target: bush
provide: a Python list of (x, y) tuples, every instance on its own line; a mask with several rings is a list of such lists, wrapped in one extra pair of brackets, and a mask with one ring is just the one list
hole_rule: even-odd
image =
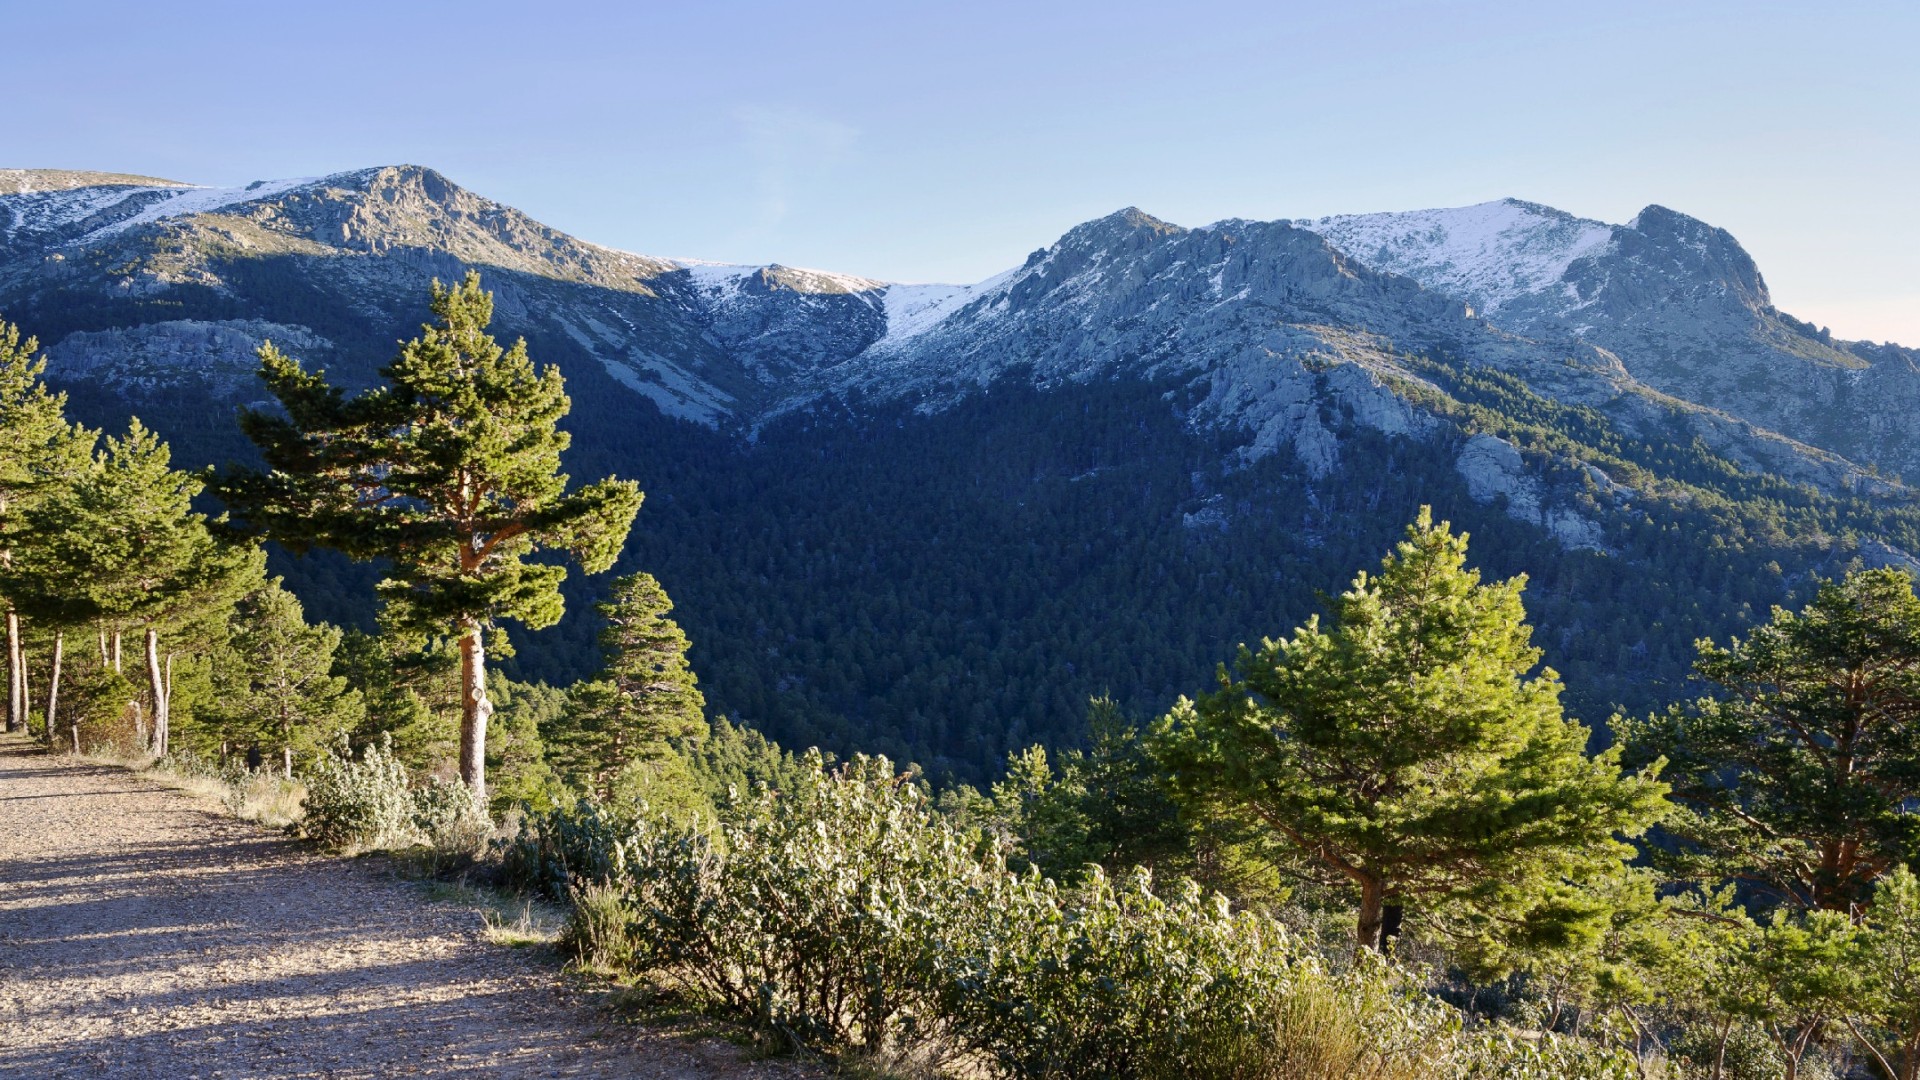
[(1056, 1080), (1099, 1077), (1317, 1078), (1423, 1076), (1447, 1054), (1457, 1021), (1443, 1008), (1420, 997), (1382, 962), (1367, 960), (1345, 973), (1334, 973), (1269, 917), (1231, 910), (1223, 898), (1203, 898), (1197, 885), (1183, 881), (1170, 899), (1155, 895), (1147, 873), (1138, 870), (1118, 889), (1096, 873), (1082, 893), (1070, 899), (1037, 875), (1014, 881), (983, 903), (991, 912), (970, 951), (946, 955), (943, 1002), (956, 1036), (1014, 1078)]
[(300, 825), (302, 834), (326, 847), (344, 852), (404, 846), (416, 839), (415, 817), (416, 803), (409, 789), (406, 768), (393, 756), (389, 743), (383, 739), (380, 745), (367, 747), (359, 761), (352, 760), (343, 746), (319, 757), (307, 777), (305, 816)]
[(1218, 1078), (1222, 1080), (1489, 1080), (1499, 1076), (1607, 1080), (1636, 1075), (1632, 1057), (1583, 1041), (1490, 1028), (1463, 1033), (1461, 1013), (1422, 992), (1413, 979), (1376, 955), (1332, 962), (1270, 915), (1232, 909), (1186, 881), (1162, 897), (1142, 870), (1117, 887), (1096, 873), (1085, 889), (1069, 892), (1033, 873), (1015, 876), (998, 859), (977, 857), (966, 837), (930, 808), (925, 793), (882, 758), (857, 758), (832, 772), (812, 754), (779, 794), (762, 787), (722, 808), (718, 829), (667, 823), (645, 812), (625, 823), (588, 801), (567, 812), (529, 813), (503, 853), (510, 880), (572, 902), (564, 944), (585, 965), (618, 974), (660, 974), (710, 1011), (746, 1022), (775, 1041), (832, 1052), (847, 1063), (911, 1061), (923, 1073), (966, 1054), (999, 1075), (1025, 1080)]
[(507, 886), (564, 902), (587, 884), (606, 884), (614, 881), (622, 864), (622, 836), (633, 827), (600, 803), (585, 797), (571, 807), (546, 810), (526, 809), (515, 834), (501, 845), (502, 873)]
[(135, 705), (139, 692), (130, 680), (105, 665), (88, 665), (80, 668), (62, 686), (57, 720), (62, 736), (55, 745), (71, 746), (71, 726), (77, 722), (80, 728), (80, 746), (87, 752), (107, 751), (120, 754), (144, 754), (145, 748), (138, 736), (139, 725)]
[(471, 789), (459, 781), (433, 778), (413, 791), (412, 826), (423, 842), (435, 848), (453, 852), (477, 853), (486, 847), (492, 833), (492, 821), (484, 805), (474, 798)]
[(588, 882), (571, 890), (571, 907), (568, 920), (560, 936), (560, 946), (583, 965), (591, 969), (617, 974), (631, 970), (639, 950), (634, 937), (636, 921), (622, 889), (604, 882)]
[(794, 783), (781, 794), (762, 788), (723, 810), (719, 841), (697, 826), (670, 826), (642, 820), (619, 850), (627, 905), (634, 913), (638, 965), (672, 973), (717, 1009), (788, 1041), (834, 1051), (853, 1048), (869, 1053), (918, 1042), (937, 1024), (929, 978), (937, 941), (967, 922), (970, 897), (990, 876), (963, 838), (933, 811), (923, 791), (895, 772), (888, 759), (860, 757), (830, 773), (814, 752)]

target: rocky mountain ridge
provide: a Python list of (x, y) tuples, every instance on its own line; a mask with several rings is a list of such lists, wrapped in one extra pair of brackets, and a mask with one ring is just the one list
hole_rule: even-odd
[[(132, 398), (163, 388), (238, 401), (250, 395), (251, 349), (271, 335), (362, 380), (371, 374), (356, 345), (289, 313), (257, 280), (268, 266), (272, 293), (324, 293), (348, 318), (388, 324), (417, 305), (418, 280), (476, 266), (495, 274), (503, 315), (565, 336), (616, 381), (673, 417), (744, 431), (823, 401), (908, 399), (933, 412), (1016, 372), (1039, 387), (1126, 375), (1184, 382), (1189, 422), (1229, 433), (1242, 462), (1285, 450), (1320, 477), (1338, 464), (1337, 416), (1392, 435), (1427, 431), (1436, 422), (1399, 389), (1424, 380), (1403, 358), (1443, 350), (1460, 363), (1504, 371), (1553, 399), (1599, 409), (1631, 432), (1679, 425), (1739, 466), (1846, 493), (1887, 487), (1869, 472), (1920, 464), (1910, 401), (1920, 401), (1920, 374), (1906, 349), (1849, 345), (1774, 310), (1758, 270), (1729, 234), (1656, 205), (1625, 226), (1609, 226), (1515, 199), (1450, 210), (1178, 227), (1131, 208), (1076, 227), (1018, 267), (974, 286), (904, 285), (821, 271), (714, 264), (630, 254), (574, 239), (418, 167), (390, 167), (217, 190), (103, 174), (9, 172), (0, 202), (0, 308), (21, 319), (50, 306), (69, 318), (49, 347), (55, 377), (94, 381)], [(1478, 491), (1519, 491), (1512, 454), (1462, 456)], [(1530, 494), (1507, 503), (1543, 527), (1555, 516)], [(225, 318), (151, 318), (168, 307), (215, 309)], [(1562, 529), (1570, 543), (1591, 530)]]
[[(111, 429), (135, 412), (169, 439), (181, 464), (215, 464), (249, 454), (232, 413), (261, 399), (252, 350), (269, 338), (347, 386), (367, 385), (424, 316), (426, 283), (478, 268), (495, 296), (495, 331), (563, 369), (573, 399), (571, 472), (638, 476), (650, 496), (625, 564), (655, 572), (680, 603), (713, 707), (797, 745), (874, 749), (980, 777), (1030, 734), (1070, 736), (1086, 695), (1109, 691), (1144, 709), (1196, 688), (1235, 642), (1282, 630), (1381, 551), (1422, 504), (1470, 529), (1489, 573), (1535, 573), (1542, 640), (1582, 709), (1664, 701), (1698, 636), (1723, 633), (1854, 562), (1920, 566), (1920, 500), (1890, 477), (1915, 450), (1910, 350), (1841, 341), (1773, 309), (1758, 270), (1725, 232), (1656, 206), (1618, 227), (1515, 201), (1409, 214), (1177, 226), (1131, 208), (1077, 226), (1006, 272), (972, 285), (911, 285), (778, 265), (738, 266), (630, 254), (573, 238), (420, 167), (393, 167), (218, 190), (108, 174), (0, 173), (0, 315), (40, 337), (75, 417)], [(369, 625), (370, 570), (275, 558), (317, 618)], [(523, 642), (521, 674), (562, 683), (594, 670), (591, 614)], [(570, 608), (587, 611), (595, 583), (574, 582)]]

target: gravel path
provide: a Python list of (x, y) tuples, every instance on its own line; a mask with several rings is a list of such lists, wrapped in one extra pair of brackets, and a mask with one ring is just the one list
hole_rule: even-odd
[(490, 945), (473, 908), (425, 901), (419, 888), (365, 865), (316, 855), (191, 797), (118, 769), (45, 756), (16, 737), (0, 736), (0, 1077), (493, 1077), (798, 1078), (806, 1073), (789, 1063), (749, 1062), (725, 1042), (685, 1040), (630, 1025), (610, 1023), (561, 981), (551, 953)]

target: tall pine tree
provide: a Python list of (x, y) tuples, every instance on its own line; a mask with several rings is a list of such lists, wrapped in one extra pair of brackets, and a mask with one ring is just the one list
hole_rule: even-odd
[(703, 735), (707, 727), (703, 717), (704, 698), (686, 658), (689, 642), (683, 631), (668, 616), (673, 604), (653, 576), (641, 573), (618, 579), (610, 599), (597, 607), (608, 622), (600, 637), (608, 662), (600, 678), (574, 686), (562, 723), (549, 734), (550, 754), (563, 775), (588, 787), (603, 798), (610, 797), (620, 773), (638, 763), (671, 755), (675, 744)]
[(260, 351), (262, 377), (285, 411), (244, 413), (241, 426), (262, 452), (269, 470), (235, 470), (220, 483), (220, 493), (249, 523), (296, 550), (325, 545), (359, 559), (386, 558), (393, 575), (378, 586), (387, 625), (457, 638), (461, 662), (460, 775), (478, 797), (484, 798), (486, 729), (493, 707), (487, 692), (484, 636), (500, 619), (515, 618), (535, 630), (555, 623), (563, 613), (564, 567), (526, 561), (538, 549), (567, 550), (591, 573), (613, 564), (643, 497), (634, 483), (610, 478), (569, 492), (559, 465), (570, 438), (556, 426), (571, 408), (557, 368), (534, 369), (523, 340), (503, 350), (487, 332), (493, 299), (471, 272), (458, 287), (433, 286), (431, 308), (436, 318), (381, 371), (388, 384), (350, 398), (269, 345)]
[(125, 438), (108, 438), (90, 466), (69, 485), (64, 485), (27, 513), (29, 528), (45, 547), (41, 573), (65, 583), (76, 605), (102, 625), (111, 645), (106, 659), (119, 671), (120, 635), (129, 629), (142, 633), (146, 674), (147, 749), (158, 756), (168, 751), (172, 654), (185, 643), (209, 647), (222, 637), (231, 605), (261, 582), (265, 558), (256, 543), (238, 543), (213, 531), (205, 515), (192, 511), (192, 501), (204, 485), (197, 475), (171, 469), (169, 447), (135, 418)]
[(212, 676), (217, 697), (210, 710), (225, 734), (277, 749), (285, 777), (292, 778), (296, 753), (315, 751), (359, 723), (364, 707), (359, 693), (348, 686), (346, 678), (332, 673), (334, 656), (342, 637), (341, 631), (328, 625), (308, 626), (299, 600), (276, 577), (238, 603), (227, 645), (221, 650)]
[(5, 730), (20, 731), (28, 716), (28, 689), (19, 615), (31, 600), (66, 584), (43, 578), (34, 569), (33, 536), (25, 526), (27, 513), (85, 464), (90, 435), (66, 422), (64, 415), (65, 395), (50, 393), (42, 380), (45, 364), (34, 338), (23, 338), (18, 327), (0, 321), (0, 599), (5, 601), (8, 682)]
[(1894, 868), (1920, 860), (1920, 818), (1911, 811), (1920, 794), (1920, 600), (1907, 573), (1892, 568), (1862, 571), (1823, 585), (1801, 612), (1775, 608), (1770, 621), (1725, 648), (1701, 640), (1695, 670), (1717, 693), (1649, 718), (1616, 722), (1633, 761), (1665, 758), (1676, 801), (1685, 808), (1666, 827), (1689, 842), (1682, 851), (1657, 853), (1682, 875), (1717, 880), (1733, 877), (1792, 907), (1847, 911), (1868, 900), (1875, 881)]
[(1559, 678), (1549, 669), (1528, 677), (1538, 660), (1521, 603), (1522, 578), (1489, 585), (1465, 566), (1467, 541), (1423, 511), (1378, 575), (1360, 574), (1336, 603), (1331, 631), (1314, 618), (1287, 639), (1240, 651), (1236, 678), (1221, 669), (1219, 690), (1194, 701), (1182, 699), (1156, 729), (1157, 754), (1173, 774), (1177, 792), (1200, 808), (1223, 804), (1255, 819), (1298, 854), (1309, 871), (1358, 894), (1357, 942), (1379, 949), (1390, 912), (1405, 904), (1498, 919), (1546, 937), (1569, 930), (1553, 921), (1599, 917), (1566, 900), (1568, 883), (1609, 871), (1627, 851), (1614, 834), (1643, 831), (1659, 814), (1664, 787), (1647, 777), (1622, 775), (1613, 753), (1587, 757), (1588, 730), (1561, 714)]

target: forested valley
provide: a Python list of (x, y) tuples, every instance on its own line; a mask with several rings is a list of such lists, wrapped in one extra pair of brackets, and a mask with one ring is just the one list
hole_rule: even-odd
[(868, 1074), (1038, 1077), (1804, 1077), (1920, 1075), (1920, 841), (1911, 807), (1920, 796), (1920, 602), (1908, 571), (1859, 559), (1861, 535), (1920, 540), (1920, 512), (1742, 472), (1695, 441), (1652, 442), (1440, 353), (1406, 357), (1433, 412), (1542, 456), (1572, 448), (1605, 470), (1549, 469), (1604, 529), (1604, 545), (1571, 549), (1466, 492), (1451, 444), (1343, 426), (1339, 471), (1317, 479), (1274, 457), (1236, 469), (1181, 420), (1182, 387), (1116, 380), (1042, 390), (1010, 380), (934, 416), (857, 399), (776, 420), (747, 445), (642, 410), (591, 447), (571, 444), (568, 412), (608, 405), (567, 390), (537, 343), (494, 341), (492, 296), (474, 275), (431, 294), (431, 321), (373, 378), (344, 387), (271, 345), (259, 353), (265, 400), (242, 415), (246, 443), (214, 463), (184, 462), (140, 421), (95, 431), (49, 386), (29, 327), (0, 326), (0, 597), (7, 604), (8, 726), (63, 754), (111, 755), (217, 781), (234, 807), (332, 850), (405, 852), (437, 874), (485, 881), (566, 907), (565, 946), (577, 966), (735, 1025), (769, 1048), (804, 1049)]

